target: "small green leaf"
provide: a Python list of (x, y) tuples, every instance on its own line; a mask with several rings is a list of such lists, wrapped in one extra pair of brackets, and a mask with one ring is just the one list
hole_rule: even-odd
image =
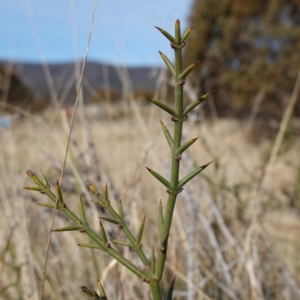
[(103, 220), (114, 224), (121, 225), (121, 222), (117, 220), (111, 218), (105, 217), (99, 217)]
[(38, 186), (43, 188), (44, 189), (48, 188), (47, 187), (43, 182), (39, 180), (37, 176), (32, 171), (28, 170), (27, 169), (26, 173), (28, 176), (32, 178), (32, 179)]
[(105, 291), (102, 284), (101, 283), (99, 279), (97, 282), (97, 283), (99, 291), (99, 293), (103, 300), (107, 299)]
[(192, 26), (186, 30), (186, 32), (182, 35), (181, 40), (182, 44), (184, 42), (194, 27), (194, 25)]
[(154, 251), (154, 247), (152, 247), (151, 261), (150, 259), (151, 263), (151, 271), (154, 275), (155, 273), (155, 266), (156, 260)]
[(102, 239), (105, 243), (106, 245), (108, 242), (105, 230), (101, 221), (100, 222), (100, 232)]
[(162, 240), (163, 224), (163, 210), (162, 203), (161, 199), (159, 204), (158, 211), (159, 226), (160, 240)]
[(161, 28), (160, 28), (156, 26), (153, 27), (157, 28), (170, 42), (175, 43), (176, 43), (176, 41), (174, 37), (166, 31)]
[(55, 204), (47, 203), (39, 203), (39, 205), (44, 207), (51, 208), (55, 208)]
[(59, 228), (51, 231), (56, 232), (70, 231), (74, 231), (83, 229), (83, 226), (81, 225), (74, 225), (70, 226)]
[(102, 202), (105, 202), (105, 199), (104, 198), (98, 191), (91, 183), (87, 183), (87, 186), (90, 191), (99, 199), (102, 204), (105, 204)]
[(43, 192), (45, 190), (44, 187), (23, 187), (23, 189), (35, 191)]
[(162, 121), (160, 121), (161, 123), (162, 129), (166, 138), (167, 141), (169, 145), (171, 150), (173, 149), (173, 139), (170, 133), (165, 125)]
[(156, 100), (152, 98), (146, 97), (144, 98), (150, 101), (154, 104), (162, 109), (173, 116), (176, 116), (177, 115), (175, 110), (166, 104), (157, 100)]
[(85, 210), (84, 203), (82, 199), (82, 196), (80, 196), (80, 200), (79, 204), (80, 208), (80, 216), (81, 220), (85, 223), (87, 223), (86, 219)]
[(124, 215), (123, 210), (122, 202), (120, 199), (118, 208), (119, 216), (123, 219), (124, 219)]
[(80, 287), (83, 292), (87, 295), (93, 299), (97, 299), (99, 300), (104, 299), (98, 295), (95, 291), (91, 291), (91, 290), (84, 286), (82, 286)]
[(195, 139), (192, 139), (188, 141), (178, 148), (175, 153), (175, 156), (177, 156), (181, 154), (189, 147), (194, 143), (195, 143), (198, 138), (193, 138)]
[(198, 168), (186, 176), (181, 180), (180, 180), (178, 185), (178, 189), (180, 189), (188, 182), (197, 175), (201, 172), (209, 165), (213, 162), (212, 161), (210, 162), (209, 163)]
[(211, 92), (204, 95), (197, 99), (193, 102), (188, 105), (184, 110), (183, 115), (185, 116), (193, 109), (206, 99), (208, 98), (208, 96), (215, 92), (215, 90)]
[(62, 207), (63, 203), (63, 198), (61, 188), (58, 181), (57, 182), (56, 186), (57, 196), (57, 202), (59, 205), (57, 206)]
[(136, 239), (137, 245), (140, 245), (141, 240), (144, 228), (145, 223), (146, 215), (145, 215), (141, 223), (138, 234)]
[(181, 34), (180, 25), (180, 21), (178, 18), (175, 23), (175, 39), (177, 43), (177, 44), (181, 44)]
[(132, 248), (132, 245), (128, 242), (126, 242), (118, 240), (113, 239), (110, 241), (116, 244), (118, 244)]
[(189, 66), (180, 74), (178, 79), (181, 80), (186, 78), (186, 77), (194, 68), (199, 62), (200, 61), (198, 61), (194, 63)]
[(101, 203), (99, 200), (91, 200), (91, 202), (97, 205), (104, 206), (105, 206), (102, 201)]
[(49, 186), (46, 186), (32, 171), (28, 170), (27, 169), (26, 173), (37, 185), (39, 187), (33, 187), (35, 188), (29, 187), (25, 187), (25, 189), (36, 190), (40, 192), (41, 193), (45, 194), (54, 202), (56, 201), (57, 197), (50, 189)]
[(108, 188), (106, 183), (104, 191), (104, 198), (105, 202), (106, 202), (110, 201), (108, 199)]
[(42, 171), (41, 169), (40, 171), (42, 179), (43, 182), (45, 186), (50, 187), (49, 183), (46, 177)]
[(175, 275), (174, 279), (173, 279), (169, 289), (168, 294), (166, 300), (172, 300), (173, 296), (174, 285), (175, 283), (176, 277)]
[(174, 78), (175, 76), (175, 70), (173, 65), (166, 55), (159, 51), (159, 53), (161, 56), (166, 65), (171, 73)]
[(169, 189), (171, 188), (171, 183), (170, 185), (169, 181), (159, 174), (151, 169), (150, 169), (146, 167), (147, 170), (157, 179), (166, 187)]
[(81, 244), (76, 244), (79, 246), (85, 248), (99, 249), (103, 250), (102, 249), (99, 245), (86, 243), (79, 243)]

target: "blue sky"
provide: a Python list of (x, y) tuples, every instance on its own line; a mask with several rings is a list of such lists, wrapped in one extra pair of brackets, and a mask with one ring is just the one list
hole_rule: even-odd
[[(0, 59), (18, 60), (36, 62), (44, 61), (51, 62), (71, 61), (77, 58), (82, 59), (85, 52), (90, 24), (94, 0), (10, 0), (8, 1), (0, 1), (0, 20), (1, 25), (0, 36)], [(180, 18), (183, 30), (188, 26), (187, 19), (193, 0), (98, 0), (89, 55), (89, 60), (93, 60), (117, 64), (134, 66), (141, 65), (162, 65), (157, 49), (171, 56), (172, 52), (166, 39), (152, 26), (158, 26), (165, 29), (173, 34), (175, 20)]]

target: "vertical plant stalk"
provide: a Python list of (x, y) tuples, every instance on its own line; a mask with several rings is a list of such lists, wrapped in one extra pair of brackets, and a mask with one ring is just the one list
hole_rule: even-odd
[[(169, 192), (165, 213), (163, 220), (162, 236), (168, 236), (170, 231), (172, 220), (176, 199), (179, 192), (178, 187), (179, 180), (180, 160), (176, 158), (176, 151), (181, 145), (183, 122), (183, 82), (178, 78), (182, 72), (182, 50), (181, 43), (180, 22), (178, 19), (175, 24), (175, 39), (178, 46), (174, 47), (175, 53), (175, 74), (174, 78), (175, 82), (175, 104), (176, 116), (174, 130), (172, 153), (172, 162), (170, 184), (171, 182), (171, 188)], [(161, 280), (164, 268), (167, 253), (168, 245), (168, 237), (164, 243), (165, 244), (160, 245), (160, 250), (158, 255), (156, 271), (156, 279)]]
[[(181, 37), (180, 22), (178, 19), (175, 24), (175, 37), (172, 36), (163, 29), (156, 27), (171, 43), (171, 47), (175, 50), (175, 65), (163, 54), (159, 52), (167, 67), (173, 76), (175, 83), (175, 109), (163, 104), (156, 100), (151, 102), (172, 115), (171, 119), (175, 124), (173, 138), (165, 126), (161, 121), (163, 131), (167, 141), (171, 149), (172, 157), (170, 182), (159, 174), (148, 168), (148, 171), (159, 181), (168, 188), (167, 192), (169, 195), (167, 201), (165, 213), (163, 217), (161, 202), (159, 208), (159, 226), (160, 240), (159, 251), (157, 261), (155, 268), (155, 277), (153, 281), (160, 282), (163, 274), (168, 248), (168, 243), (177, 196), (182, 190), (184, 185), (208, 166), (210, 163), (196, 169), (186, 176), (181, 180), (179, 180), (180, 163), (183, 152), (197, 140), (197, 137), (181, 145), (182, 139), (183, 122), (187, 119), (187, 114), (210, 95), (209, 93), (196, 100), (185, 109), (183, 106), (183, 87), (187, 76), (194, 68), (199, 61), (182, 70), (182, 49), (185, 44), (185, 40), (191, 31), (193, 27), (189, 28)], [(161, 298), (159, 285), (153, 285), (151, 281), (150, 285), (153, 297), (153, 299), (160, 300)], [(169, 291), (172, 296), (173, 285)]]

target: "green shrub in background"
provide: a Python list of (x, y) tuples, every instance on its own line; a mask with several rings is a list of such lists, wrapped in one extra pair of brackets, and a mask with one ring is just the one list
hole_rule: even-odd
[[(253, 109), (253, 104), (256, 98), (260, 99), (260, 106), (258, 116), (260, 131), (270, 129), (274, 136), (277, 132), (278, 128), (271, 125), (271, 121), (279, 124), (285, 107), (287, 98), (293, 88), (299, 68), (299, 52), (300, 48), (299, 37), (299, 17), (300, 9), (298, 1), (280, 0), (255, 1), (247, 0), (242, 1), (236, 0), (226, 1), (206, 0), (200, 1), (194, 0), (189, 19), (190, 24), (196, 24), (184, 53), (184, 59), (186, 63), (201, 60), (190, 78), (197, 90), (218, 89), (215, 95), (217, 112), (221, 116), (233, 116), (242, 119), (248, 116), (249, 110)], [(295, 107), (294, 115), (300, 117), (300, 103), (298, 102)]]

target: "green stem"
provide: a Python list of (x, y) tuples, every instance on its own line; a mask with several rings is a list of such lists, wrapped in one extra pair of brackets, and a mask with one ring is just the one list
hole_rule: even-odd
[[(134, 265), (128, 260), (122, 256), (119, 252), (114, 249), (110, 247), (106, 247), (105, 243), (104, 242), (93, 230), (86, 226), (85, 229), (85, 233), (95, 242), (99, 245), (100, 245), (102, 249), (108, 253), (126, 267), (134, 273), (139, 277), (142, 278), (146, 277), (146, 275), (144, 272)], [(71, 211), (67, 208), (62, 208), (61, 211), (70, 218), (73, 222), (77, 224), (81, 223), (81, 220)]]
[(153, 298), (153, 300), (162, 300), (162, 298), (161, 291), (159, 286), (159, 282), (153, 281), (155, 282), (150, 282), (149, 285), (150, 286)]
[[(112, 248), (107, 246), (103, 240), (91, 229), (87, 225), (82, 223), (81, 219), (77, 217), (74, 213), (65, 206), (64, 206), (59, 209), (71, 220), (77, 225), (84, 225), (84, 232), (106, 252), (108, 253), (126, 267), (139, 277), (144, 278), (148, 276), (141, 270), (120, 254), (119, 252)], [(56, 195), (42, 182), (31, 172), (27, 173), (36, 183), (40, 187), (44, 188), (44, 193), (54, 202), (56, 202)]]
[(135, 247), (135, 250), (137, 254), (145, 266), (150, 266), (150, 263), (142, 249), (138, 247), (139, 245), (137, 244), (139, 244), (136, 239), (133, 235), (121, 216), (116, 212), (110, 204), (106, 207), (106, 208), (113, 217), (118, 220), (122, 223), (122, 229), (126, 236), (129, 240), (130, 241), (132, 246)]
[[(105, 193), (104, 197), (101, 195), (93, 185), (89, 184), (88, 186), (90, 191), (94, 193), (100, 201), (98, 204), (102, 205), (110, 214), (110, 215), (114, 218), (110, 220), (113, 221), (113, 220), (117, 223), (121, 225), (122, 229), (126, 236), (129, 240), (133, 249), (134, 249), (145, 266), (150, 266), (151, 263), (147, 258), (145, 254), (141, 248), (139, 246), (140, 243), (137, 240), (133, 235), (130, 230), (126, 224), (123, 217), (122, 206), (123, 205), (119, 206), (119, 215), (110, 204), (110, 202), (108, 198), (108, 192), (107, 185), (105, 189)], [(107, 218), (102, 217), (102, 219), (107, 220)]]
[[(183, 86), (179, 79), (179, 76), (182, 72), (182, 47), (178, 47), (173, 50), (175, 50), (175, 106), (177, 119), (175, 121), (172, 154), (171, 180), (170, 178), (171, 188), (170, 193), (167, 202), (165, 214), (163, 223), (162, 236), (164, 236), (170, 232), (171, 224), (177, 196), (178, 191), (179, 174), (180, 164), (180, 160), (176, 159), (176, 153), (178, 149), (181, 145), (182, 136), (183, 118)], [(160, 250), (158, 255), (156, 272), (156, 276), (157, 280), (160, 280), (162, 276), (164, 268), (167, 252), (168, 242), (166, 239), (164, 245), (160, 245)], [(175, 26), (175, 38), (178, 46), (181, 46), (180, 24), (179, 20), (177, 20)]]
[[(107, 247), (104, 251), (108, 253), (126, 267), (139, 277), (142, 278), (144, 278), (148, 276), (141, 270), (124, 257), (117, 251), (113, 248), (109, 247)], [(100, 238), (92, 229), (88, 228), (86, 228), (85, 231), (86, 234), (94, 241), (98, 244), (102, 246), (103, 246), (103, 242)]]
[[(91, 229), (87, 226), (85, 226), (85, 233), (95, 242), (106, 252), (108, 253), (126, 267), (134, 273), (139, 277), (142, 278), (146, 277), (146, 275), (144, 272), (134, 265), (128, 260), (122, 256), (119, 252), (114, 249), (110, 247), (107, 247), (102, 239)], [(81, 223), (81, 220), (71, 211), (67, 208), (62, 208), (61, 211), (71, 219), (74, 223), (79, 224)]]

